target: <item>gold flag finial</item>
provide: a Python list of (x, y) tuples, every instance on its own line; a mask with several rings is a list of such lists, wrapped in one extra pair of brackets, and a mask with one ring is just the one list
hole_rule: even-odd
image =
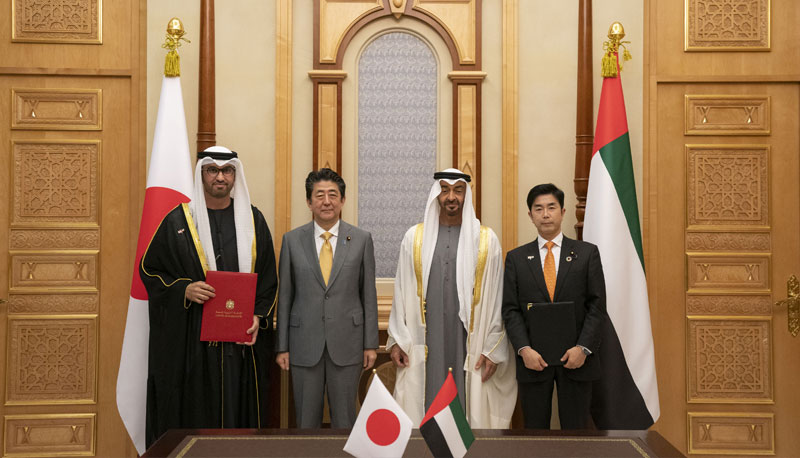
[(625, 34), (624, 28), (620, 22), (615, 22), (610, 25), (608, 36), (609, 40), (603, 43), (603, 48), (605, 52), (602, 61), (601, 75), (604, 77), (618, 77), (618, 72), (622, 70), (623, 66), (619, 59), (619, 48), (622, 47), (623, 51), (623, 61), (627, 61), (632, 58), (630, 53), (625, 45), (630, 43), (630, 41), (623, 41)]
[(182, 21), (176, 17), (172, 17), (168, 22), (166, 30), (166, 39), (164, 44), (162, 44), (162, 48), (170, 50), (167, 54), (165, 62), (164, 75), (168, 77), (175, 77), (180, 76), (180, 57), (177, 50), (181, 45), (181, 40), (190, 43), (188, 39), (184, 38), (185, 30)]

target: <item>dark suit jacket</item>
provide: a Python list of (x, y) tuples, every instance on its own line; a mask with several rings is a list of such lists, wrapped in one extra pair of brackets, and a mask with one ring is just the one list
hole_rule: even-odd
[(279, 267), (279, 285), (276, 352), (290, 351), (290, 364), (307, 367), (314, 366), (320, 359), (326, 346), (333, 363), (342, 366), (362, 363), (364, 349), (378, 349), (377, 303), (373, 241), (370, 233), (340, 220), (337, 246), (334, 253), (333, 263), (328, 285), (325, 285), (319, 265), (314, 236), (313, 221), (285, 234), (282, 242)]
[[(574, 380), (585, 381), (594, 380), (600, 377), (599, 351), (601, 340), (601, 329), (603, 320), (607, 319), (605, 287), (603, 272), (598, 248), (593, 244), (563, 237), (554, 298), (553, 302), (574, 302), (577, 345), (582, 345), (592, 352), (581, 368), (566, 371), (567, 375)], [(506, 256), (502, 312), (507, 332), (516, 354), (523, 346), (531, 346), (528, 303), (551, 302), (543, 275), (541, 257), (537, 239), (509, 252)], [(549, 378), (547, 372), (555, 370), (552, 366), (541, 372), (527, 369), (521, 357), (517, 355), (517, 379), (521, 382), (533, 382)]]

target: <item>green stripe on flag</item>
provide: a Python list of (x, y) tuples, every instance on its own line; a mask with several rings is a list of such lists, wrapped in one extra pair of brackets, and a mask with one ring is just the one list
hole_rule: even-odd
[(467, 450), (474, 441), (474, 435), (467, 421), (459, 400), (458, 395), (451, 402), (449, 407), (466, 450)]
[(639, 222), (638, 209), (629, 137), (629, 133), (627, 132), (608, 143), (598, 151), (612, 180), (628, 225), (631, 238), (633, 242), (643, 269), (644, 265), (641, 231)]

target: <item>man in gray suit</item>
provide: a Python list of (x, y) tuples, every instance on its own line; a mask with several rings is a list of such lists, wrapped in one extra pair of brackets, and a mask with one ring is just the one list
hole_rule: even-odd
[(356, 418), (355, 411), (358, 383), (362, 370), (370, 369), (376, 360), (378, 345), (377, 302), (372, 234), (340, 220), (339, 216), (345, 200), (345, 184), (343, 179), (330, 168), (310, 172), (305, 182), (307, 204), (313, 215), (313, 221), (283, 235), (280, 255), (276, 361), (283, 370), (291, 370), (297, 422), (299, 428), (321, 428), (323, 408), (323, 392), (327, 392), (333, 428), (352, 428)]

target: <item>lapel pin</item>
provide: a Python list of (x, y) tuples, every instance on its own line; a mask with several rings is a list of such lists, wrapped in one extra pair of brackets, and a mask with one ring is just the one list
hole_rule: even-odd
[(533, 304), (534, 303), (528, 303), (527, 306), (527, 310), (530, 310), (532, 308)]
[(346, 241), (350, 241), (351, 239), (350, 235), (349, 237), (348, 235), (346, 238)]
[(577, 255), (575, 255), (574, 251), (569, 252), (571, 253), (564, 259), (568, 262), (570, 262), (574, 259), (577, 259)]
[(182, 228), (178, 230), (177, 233), (179, 234), (183, 234), (185, 230), (185, 228)]
[(529, 261), (535, 258), (535, 256), (528, 256), (527, 258)]
[(565, 260), (567, 261), (565, 262), (570, 262), (574, 259), (573, 258), (572, 256), (567, 256)]

